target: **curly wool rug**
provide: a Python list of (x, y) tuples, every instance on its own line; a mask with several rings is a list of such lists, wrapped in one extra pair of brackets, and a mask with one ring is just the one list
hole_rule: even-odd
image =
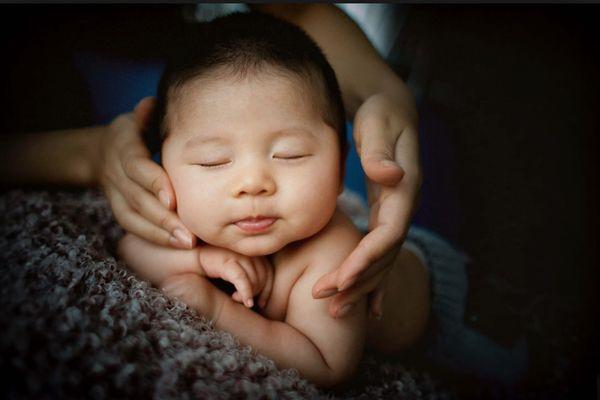
[(214, 329), (206, 320), (177, 300), (169, 298), (146, 282), (139, 279), (114, 257), (115, 243), (123, 232), (116, 223), (105, 198), (98, 190), (49, 192), (13, 190), (0, 195), (0, 381), (0, 398), (67, 399), (72, 398), (110, 399), (125, 398), (183, 399), (196, 398), (295, 398), (428, 399), (451, 398), (453, 394), (441, 389), (427, 374), (406, 369), (398, 362), (382, 361), (367, 353), (351, 386), (336, 392), (324, 392), (299, 377), (295, 370), (278, 370), (272, 361), (238, 344), (232, 335)]

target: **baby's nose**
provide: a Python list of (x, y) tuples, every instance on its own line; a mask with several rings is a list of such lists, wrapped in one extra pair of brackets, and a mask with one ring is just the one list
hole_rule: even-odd
[(234, 185), (234, 195), (237, 197), (245, 195), (260, 196), (268, 196), (274, 194), (276, 190), (276, 185), (274, 179), (265, 169), (251, 167), (244, 170), (239, 176), (239, 178)]

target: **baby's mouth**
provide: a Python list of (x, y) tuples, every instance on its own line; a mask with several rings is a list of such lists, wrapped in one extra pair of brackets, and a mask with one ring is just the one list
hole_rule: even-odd
[(276, 217), (256, 216), (258, 217), (250, 217), (240, 220), (234, 222), (235, 225), (243, 231), (247, 233), (259, 233), (267, 230), (274, 224), (277, 219)]

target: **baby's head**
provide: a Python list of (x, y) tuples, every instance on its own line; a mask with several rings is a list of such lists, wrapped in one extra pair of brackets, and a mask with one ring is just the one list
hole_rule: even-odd
[(205, 24), (181, 46), (181, 51), (167, 66), (159, 84), (153, 128), (162, 139), (162, 163), (171, 180), (176, 194), (178, 215), (189, 230), (205, 242), (250, 256), (271, 254), (292, 242), (312, 236), (326, 225), (335, 211), (337, 197), (342, 187), (343, 164), (346, 152), (345, 119), (339, 87), (332, 69), (315, 43), (299, 28), (269, 16), (251, 13), (230, 15)]

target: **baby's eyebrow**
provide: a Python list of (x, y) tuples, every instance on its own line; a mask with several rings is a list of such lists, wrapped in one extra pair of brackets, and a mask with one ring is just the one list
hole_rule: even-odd
[[(312, 138), (311, 139), (317, 138), (316, 137), (315, 133), (311, 130), (299, 127), (295, 127), (291, 128), (287, 128), (276, 130), (269, 135), (273, 138), (288, 137)], [(204, 145), (226, 145), (229, 143), (227, 139), (217, 136), (208, 137), (204, 136), (194, 136), (185, 143), (184, 148), (187, 149)]]
[(314, 138), (316, 137), (315, 133), (311, 130), (310, 130), (303, 128), (297, 127), (299, 128), (293, 127), (295, 128), (283, 129), (273, 132), (273, 136), (277, 137), (288, 136), (307, 137)]
[(226, 144), (227, 141), (223, 138), (219, 137), (213, 137), (195, 136), (187, 141), (184, 146), (186, 149), (188, 148), (209, 144)]

